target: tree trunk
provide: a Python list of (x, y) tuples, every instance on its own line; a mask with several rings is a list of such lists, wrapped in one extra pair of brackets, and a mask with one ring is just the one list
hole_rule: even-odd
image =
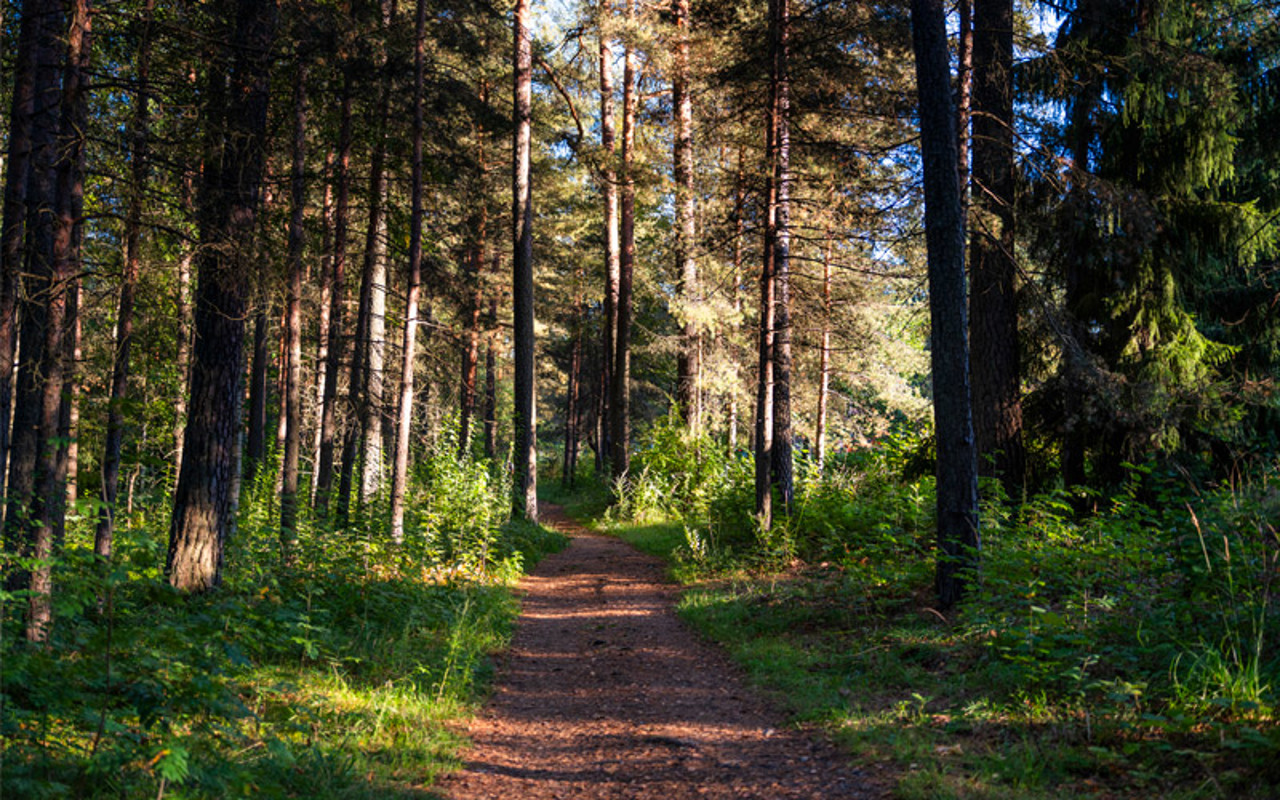
[(832, 234), (829, 223), (824, 232), (822, 300), (822, 326), (820, 340), (819, 390), (815, 426), (815, 460), (819, 475), (823, 472), (826, 456), (827, 423), (829, 410), (830, 377), (831, 369), (831, 330), (832, 326), (831, 267)]
[[(198, 258), (199, 279), (195, 307), (196, 334), (190, 382), (190, 409), (185, 435), (184, 454), (175, 495), (165, 576), (175, 588), (187, 592), (208, 590), (220, 584), (224, 540), (233, 523), (235, 464), (244, 323), (252, 267), (242, 262), (250, 252), (264, 159), (271, 46), (275, 35), (276, 6), (273, 0), (238, 0), (236, 8), (227, 15), (234, 20), (236, 46), (226, 107), (210, 109), (221, 130), (221, 160), (207, 160), (199, 213), (201, 245)], [(215, 81), (220, 70), (211, 71)]]
[(123, 406), (127, 395), (133, 332), (133, 319), (140, 260), (140, 245), (144, 196), (147, 181), (150, 138), (150, 65), (154, 0), (147, 0), (144, 7), (137, 58), (135, 107), (131, 127), (131, 179), (125, 223), (125, 248), (117, 315), (115, 347), (103, 460), (101, 470), (101, 501), (95, 533), (95, 553), (108, 560), (113, 552), (113, 531), (125, 425)]
[(600, 124), (603, 167), (600, 179), (603, 195), (605, 238), (605, 283), (603, 299), (604, 322), (602, 332), (601, 366), (597, 410), (599, 425), (597, 456), (597, 471), (602, 472), (611, 458), (611, 420), (610, 401), (617, 326), (618, 293), (620, 270), (620, 238), (618, 214), (618, 178), (615, 166), (614, 90), (612, 74), (613, 56), (611, 38), (607, 31), (608, 19), (612, 5), (608, 0), (602, 0), (600, 7), (599, 75), (600, 79)]
[(252, 355), (249, 373), (249, 398), (248, 405), (249, 415), (244, 456), (247, 461), (245, 479), (252, 486), (266, 457), (267, 405), (269, 346), (268, 337), (268, 312), (265, 292), (260, 292), (253, 313)]
[(979, 562), (976, 453), (973, 435), (969, 388), (964, 269), (964, 228), (955, 166), (958, 160), (954, 113), (951, 102), (945, 13), (942, 0), (912, 0), (912, 21), (920, 115), (922, 161), (924, 166), (925, 216), (932, 339), (931, 357), (937, 454), (937, 496), (938, 564), (936, 586), (940, 603), (945, 609), (959, 600), (972, 581)]
[[(190, 357), (194, 323), (190, 301), (192, 269), (195, 252), (192, 246), (184, 246), (178, 260), (175, 307), (178, 324), (176, 348), (176, 361), (183, 388), (174, 395), (174, 425), (173, 430), (175, 482), (182, 463), (187, 411), (187, 398), (185, 389), (190, 379)], [(194, 217), (192, 177), (188, 171), (183, 178), (183, 211)]]
[[(630, 351), (633, 279), (635, 252), (635, 186), (633, 170), (635, 141), (636, 73), (634, 48), (629, 39), (624, 45), (624, 62), (621, 159), (620, 236), (618, 292), (614, 349), (610, 379), (609, 424), (612, 478), (625, 484), (630, 467)], [(634, 21), (635, 0), (627, 0), (626, 14), (629, 23)]]
[(27, 194), (32, 155), (32, 141), (36, 94), (38, 44), (43, 40), (45, 27), (56, 24), (51, 15), (57, 15), (61, 5), (56, 2), (35, 2), (29, 0), (24, 6), (20, 21), (8, 130), (9, 135), (4, 193), (3, 217), (0, 229), (0, 491), (4, 488), (10, 444), (10, 417), (14, 387), (13, 380), (17, 341), (17, 316), (26, 230)]
[[(67, 450), (58, 444), (63, 428), (64, 393), (70, 372), (68, 339), (72, 336), (77, 309), (74, 299), (75, 284), (81, 268), (78, 229), (83, 201), (83, 176), (84, 130), (88, 118), (87, 79), (91, 14), (88, 0), (76, 0), (67, 7), (71, 14), (63, 76), (53, 184), (53, 220), (37, 222), (31, 229), (40, 233), (51, 226), (51, 236), (33, 239), (32, 265), (44, 264), (50, 281), (43, 300), (45, 307), (44, 338), (36, 390), (39, 402), (34, 488), (27, 522), (36, 566), (32, 569), (25, 634), (28, 641), (45, 642), (52, 624), (52, 559), (65, 519), (67, 464)], [(33, 164), (38, 169), (44, 160), (37, 157)]]
[(970, 129), (972, 105), (974, 41), (973, 16), (974, 0), (957, 0), (958, 22), (958, 51), (957, 56), (958, 68), (956, 100), (958, 158), (957, 169), (961, 195), (962, 213), (967, 227), (970, 166)]
[(790, 97), (789, 52), (790, 26), (789, 0), (774, 0), (774, 81), (777, 132), (775, 149), (776, 199), (774, 246), (774, 367), (773, 466), (774, 482), (778, 485), (784, 513), (791, 514), (794, 498), (791, 407), (791, 373), (792, 363), (790, 305), (790, 191), (792, 179), (790, 164)]
[(973, 181), (976, 188), (974, 203), (979, 210), (970, 238), (971, 265), (970, 324), (974, 429), (979, 456), (979, 474), (999, 477), (1010, 497), (1019, 494), (1024, 478), (1025, 461), (1022, 440), (1022, 420), (1014, 248), (1013, 201), (1013, 0), (977, 0), (975, 8)]
[(307, 63), (299, 56), (294, 72), (293, 93), (294, 124), (290, 184), (291, 211), (286, 262), (287, 290), (285, 318), (284, 409), (285, 432), (281, 466), (280, 541), (283, 562), (292, 565), (297, 534), (297, 520), (300, 452), (302, 431), (302, 300), (304, 264), (306, 188)]
[(327, 515), (332, 487), (337, 429), (337, 406), (339, 371), (341, 366), (343, 313), (350, 185), (350, 167), (352, 143), (353, 65), (351, 55), (344, 59), (339, 142), (335, 176), (336, 192), (333, 229), (333, 250), (330, 262), (330, 294), (324, 391), (321, 407), (320, 440), (314, 502), (318, 514)]
[(407, 490), (409, 447), (413, 409), (415, 344), (421, 277), (423, 210), (424, 111), (422, 98), (425, 82), (425, 46), (426, 0), (416, 0), (411, 185), (411, 211), (407, 297), (403, 339), (400, 390), (397, 418), (396, 439), (391, 495), (391, 529), (393, 542), (400, 545), (404, 539), (405, 498)]
[[(475, 239), (470, 248), (467, 263), (467, 276), (470, 290), (466, 312), (466, 333), (462, 355), (460, 382), (460, 402), (458, 448), (460, 456), (470, 452), (472, 421), (475, 411), (477, 392), (477, 376), (481, 333), (480, 329), (484, 287), (483, 274), (486, 254), (487, 202), (481, 201), (474, 217), (473, 227)], [(478, 124), (476, 128), (477, 152), (477, 166), (481, 183), (479, 197), (486, 197), (488, 171), (485, 128)], [(489, 102), (489, 89), (487, 81), (482, 81), (479, 91), (481, 105)]]
[[(489, 304), (488, 321), (490, 333), (487, 337), (485, 356), (485, 388), (482, 411), (484, 434), (484, 456), (492, 462), (496, 457), (497, 444), (496, 417), (497, 405), (496, 346), (492, 332), (497, 326), (498, 301), (496, 297), (492, 297)], [(498, 259), (495, 255), (495, 272)]]
[[(52, 554), (52, 532), (40, 525), (35, 507), (39, 501), (36, 468), (56, 432), (56, 407), (52, 427), (45, 427), (42, 399), (49, 377), (44, 350), (49, 312), (53, 299), (55, 196), (60, 100), (58, 91), (62, 53), (59, 43), (64, 32), (61, 3), (39, 4), (30, 7), (34, 29), (32, 36), (33, 101), (30, 122), (29, 177), (25, 200), (26, 264), (21, 297), (21, 361), (18, 372), (6, 519), (6, 550), (26, 558), (48, 559)], [(29, 639), (43, 640), (49, 618), (50, 569), (42, 565), (33, 570), (21, 569), (11, 572), (8, 589), (31, 589), (26, 630)]]
[(514, 34), (514, 74), (513, 229), (513, 306), (515, 363), (514, 390), (515, 468), (514, 501), (515, 510), (531, 521), (538, 521), (536, 489), (536, 434), (534, 338), (534, 304), (531, 169), (531, 101), (532, 45), (528, 26), (529, 0), (516, 0)]
[(774, 465), (775, 407), (776, 393), (774, 387), (776, 328), (776, 269), (778, 222), (778, 168), (779, 94), (778, 90), (776, 21), (778, 0), (769, 0), (770, 81), (770, 97), (765, 119), (766, 137), (766, 169), (764, 241), (760, 287), (758, 364), (754, 435), (756, 515), (761, 527), (766, 530), (771, 527), (773, 515), (772, 480)]
[(695, 202), (692, 98), (689, 83), (690, 0), (673, 0), (672, 9), (677, 30), (672, 93), (674, 124), (673, 155), (676, 225), (675, 254), (679, 299), (683, 316), (681, 341), (677, 367), (677, 399), (687, 425), (695, 432), (701, 427), (700, 360), (700, 329), (696, 321), (699, 296), (697, 264), (694, 254), (696, 246), (696, 209)]
[(336, 159), (335, 150), (329, 149), (326, 154), (325, 169), (325, 182), (322, 204), (322, 231), (319, 305), (317, 311), (317, 349), (315, 383), (315, 416), (313, 420), (311, 503), (316, 506), (316, 489), (318, 482), (322, 433), (321, 419), (323, 415), (329, 347), (329, 323), (331, 311), (333, 247), (331, 243), (334, 220), (332, 176)]
[[(582, 363), (582, 343), (583, 335), (581, 326), (578, 322), (571, 346), (567, 377), (565, 417), (565, 432), (562, 477), (562, 486), (566, 489), (572, 489), (575, 481), (579, 434), (578, 419), (580, 415), (579, 403)], [(574, 319), (580, 321), (585, 313), (581, 296), (574, 300), (573, 313)]]

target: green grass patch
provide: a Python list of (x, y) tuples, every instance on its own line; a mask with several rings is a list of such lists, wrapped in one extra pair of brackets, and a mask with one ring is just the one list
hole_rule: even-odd
[(391, 545), (374, 516), (356, 519), (343, 531), (306, 519), (297, 544), (297, 566), (281, 564), (271, 516), (269, 484), (250, 495), (227, 558), (224, 587), (203, 596), (181, 596), (163, 581), (164, 527), (141, 516), (119, 532), (113, 562), (100, 565), (92, 555), (91, 517), (74, 526), (55, 569), (56, 621), (49, 647), (29, 647), (21, 637), (21, 596), (5, 594), (0, 660), (0, 782), (4, 797), (44, 798), (165, 797), (425, 798), (437, 776), (457, 767), (463, 741), (457, 728), (484, 698), (492, 675), (491, 656), (506, 646), (519, 607), (513, 582), (543, 555), (564, 546), (564, 536), (528, 523), (504, 520), (508, 488), (480, 465), (457, 462), (446, 442), (445, 459), (421, 465), (404, 546)]
[(716, 522), (611, 522), (614, 534), (670, 561), (685, 587), (678, 612), (704, 635), (724, 646), (754, 682), (802, 724), (817, 726), (862, 762), (894, 764), (901, 798), (1269, 797), (1280, 782), (1280, 731), (1275, 718), (1280, 670), (1278, 616), (1268, 588), (1280, 573), (1280, 545), (1266, 521), (1270, 512), (1239, 498), (1201, 498), (1193, 523), (1184, 504), (1169, 496), (1140, 502), (1135, 493), (1118, 495), (1110, 511), (1077, 521), (1056, 497), (1038, 499), (1015, 511), (988, 512), (983, 588), (961, 608), (944, 615), (934, 608), (928, 514), (931, 489), (842, 483), (806, 487), (797, 517), (770, 534)]

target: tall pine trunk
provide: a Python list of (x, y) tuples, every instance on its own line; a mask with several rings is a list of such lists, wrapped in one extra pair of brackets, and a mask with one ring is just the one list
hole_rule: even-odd
[[(6, 517), (6, 550), (26, 558), (48, 559), (52, 554), (52, 534), (41, 526), (36, 509), (40, 484), (35, 470), (56, 434), (56, 407), (51, 427), (43, 412), (44, 390), (49, 380), (45, 348), (49, 313), (54, 294), (54, 237), (58, 139), (61, 104), (59, 89), (64, 50), (58, 45), (65, 34), (60, 3), (33, 3), (30, 10), (35, 28), (32, 41), (33, 99), (30, 127), (29, 172), (25, 201), (25, 232), (20, 339), (22, 357), (18, 369)], [(33, 570), (19, 569), (10, 574), (8, 589), (31, 589), (26, 631), (29, 638), (43, 639), (48, 618), (49, 569), (42, 565)]]
[(291, 154), (290, 195), (291, 211), (286, 262), (287, 288), (284, 330), (284, 443), (282, 452), (280, 506), (280, 542), (283, 559), (287, 565), (293, 563), (297, 529), (299, 467), (302, 431), (302, 294), (304, 279), (304, 266), (306, 186), (307, 65), (300, 57), (294, 73), (293, 90), (294, 128)]
[(974, 205), (978, 211), (970, 237), (970, 323), (974, 430), (978, 449), (980, 474), (999, 477), (1010, 496), (1019, 493), (1026, 468), (1022, 439), (1021, 374), (1019, 362), (1013, 212), (1014, 153), (1013, 148), (1013, 0), (976, 0), (974, 22), (973, 159)]
[[(630, 353), (633, 278), (635, 253), (635, 184), (633, 171), (635, 142), (636, 72), (634, 47), (629, 37), (624, 46), (623, 106), (622, 115), (619, 272), (614, 351), (610, 375), (609, 428), (612, 478), (625, 484), (630, 466)], [(634, 21), (635, 0), (627, 0), (626, 12), (629, 25)]]
[(333, 477), (338, 423), (337, 412), (339, 376), (342, 360), (343, 309), (345, 294), (345, 271), (349, 215), (350, 169), (352, 142), (352, 121), (354, 57), (344, 56), (338, 152), (335, 165), (335, 202), (329, 282), (330, 287), (324, 388), (321, 406), (320, 439), (314, 493), (315, 509), (322, 515), (329, 514)]
[(605, 255), (605, 284), (603, 298), (604, 323), (602, 330), (601, 364), (597, 394), (597, 472), (603, 472), (612, 457), (610, 442), (612, 376), (614, 363), (620, 265), (620, 238), (618, 214), (618, 177), (614, 162), (615, 153), (614, 92), (612, 72), (613, 50), (608, 27), (612, 4), (607, 0), (602, 0), (599, 10), (599, 66), (600, 130), (603, 165), (600, 180), (603, 198)]
[(922, 162), (924, 167), (925, 212), (931, 332), (931, 358), (937, 455), (937, 499), (938, 557), (936, 585), (940, 603), (945, 609), (961, 599), (979, 564), (976, 450), (973, 435), (969, 387), (964, 260), (964, 229), (956, 167), (958, 159), (954, 112), (951, 97), (945, 13), (942, 0), (912, 0), (912, 22), (920, 116)]
[(10, 417), (14, 387), (13, 376), (17, 346), (17, 317), (26, 232), (27, 190), (31, 168), (33, 127), (37, 89), (37, 47), (46, 26), (55, 24), (54, 16), (59, 18), (59, 2), (29, 1), (25, 3), (20, 20), (8, 128), (8, 142), (2, 218), (0, 222), (0, 490), (4, 489), (10, 445)]
[[(199, 278), (195, 306), (195, 339), (189, 391), (190, 403), (182, 464), (177, 483), (165, 574), (172, 586), (187, 592), (207, 590), (220, 585), (224, 541), (233, 524), (234, 496), (244, 322), (253, 269), (242, 261), (250, 253), (264, 160), (271, 51), (276, 25), (276, 6), (273, 0), (238, 0), (235, 8), (227, 11), (235, 45), (228, 96), (222, 108), (211, 108), (211, 116), (223, 134), (217, 140), (222, 158), (207, 160), (199, 212), (201, 246), (198, 258)], [(210, 76), (215, 81), (222, 70), (213, 69)]]
[(790, 17), (789, 0), (774, 0), (773, 39), (773, 87), (776, 98), (775, 170), (776, 178), (776, 210), (774, 216), (774, 325), (773, 420), (774, 428), (772, 446), (773, 478), (778, 487), (784, 513), (791, 513), (794, 497), (791, 404), (791, 377), (792, 361), (790, 307), (790, 194), (792, 179), (790, 163), (790, 86), (789, 63)]
[(536, 472), (537, 460), (536, 441), (534, 307), (531, 160), (531, 109), (532, 45), (528, 24), (529, 0), (516, 0), (514, 35), (514, 71), (513, 230), (513, 307), (515, 363), (514, 390), (515, 467), (514, 498), (515, 510), (531, 521), (537, 521)]
[(140, 247), (144, 194), (147, 181), (150, 138), (150, 65), (154, 0), (147, 0), (143, 13), (137, 57), (135, 103), (131, 124), (131, 161), (129, 195), (125, 221), (125, 248), (117, 315), (115, 348), (103, 461), (101, 468), (101, 501), (95, 533), (95, 553), (104, 558), (110, 558), (113, 548), (113, 533), (125, 424), (123, 405), (127, 396), (133, 333), (134, 312), (140, 259)]
[(425, 82), (425, 46), (426, 0), (417, 0), (415, 15), (415, 35), (410, 232), (407, 294), (402, 353), (401, 373), (391, 494), (391, 530), (393, 543), (402, 544), (405, 535), (404, 522), (408, 474), (409, 448), (413, 409), (415, 345), (421, 278), (423, 209), (424, 112), (422, 95)]
[(694, 254), (696, 246), (696, 208), (695, 204), (692, 96), (689, 83), (690, 0), (673, 0), (672, 9), (676, 27), (676, 40), (672, 94), (674, 114), (673, 160), (676, 224), (675, 257), (679, 296), (683, 317), (680, 348), (677, 361), (677, 400), (689, 429), (696, 431), (701, 427), (700, 358), (700, 334), (695, 307), (699, 299), (697, 263)]

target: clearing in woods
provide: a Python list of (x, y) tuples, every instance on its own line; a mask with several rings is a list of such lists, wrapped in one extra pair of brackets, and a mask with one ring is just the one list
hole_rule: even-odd
[(545, 558), (523, 584), (524, 606), (510, 651), (502, 659), (494, 696), (468, 730), (474, 744), (463, 770), (445, 779), (439, 787), (452, 800), (630, 798), (636, 800), (681, 800), (685, 798), (866, 798), (886, 796), (885, 782), (855, 767), (831, 745), (784, 724), (781, 716), (752, 694), (725, 656), (686, 628), (674, 615), (675, 588), (663, 580), (663, 564), (615, 539), (591, 533), (554, 506), (543, 506), (544, 521), (572, 538), (568, 549)]

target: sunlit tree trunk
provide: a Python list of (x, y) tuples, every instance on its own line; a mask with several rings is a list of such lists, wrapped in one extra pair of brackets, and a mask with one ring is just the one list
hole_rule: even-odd
[(337, 407), (338, 390), (343, 348), (341, 344), (345, 290), (345, 274), (349, 211), (353, 89), (352, 82), (353, 58), (344, 56), (338, 148), (335, 166), (335, 201), (329, 283), (330, 288), (324, 389), (321, 407), (320, 440), (315, 486), (314, 508), (322, 515), (328, 515), (333, 479), (336, 442), (338, 432)]
[(281, 551), (285, 563), (293, 563), (297, 529), (299, 467), (302, 431), (302, 298), (304, 270), (306, 187), (307, 64), (300, 59), (294, 68), (293, 93), (294, 124), (290, 181), (291, 211), (286, 262), (287, 288), (284, 330), (284, 418), (285, 430), (281, 469), (280, 536)]
[(131, 127), (130, 182), (125, 224), (125, 248), (117, 314), (115, 346), (104, 452), (101, 470), (101, 500), (95, 532), (95, 552), (105, 559), (112, 555), (114, 525), (125, 423), (123, 407), (127, 394), (133, 334), (134, 312), (139, 268), (143, 202), (147, 182), (150, 136), (150, 76), (153, 0), (147, 0), (143, 13), (136, 65), (136, 89)]
[[(619, 273), (614, 354), (612, 362), (609, 410), (610, 426), (611, 470), (614, 481), (625, 481), (630, 467), (630, 352), (633, 278), (635, 253), (635, 184), (633, 170), (635, 142), (636, 72), (634, 47), (629, 38), (624, 45), (623, 109), (622, 116)], [(629, 23), (634, 22), (635, 0), (627, 0), (627, 18)]]
[[(494, 340), (494, 331), (497, 326), (497, 310), (498, 302), (496, 296), (489, 300), (488, 321), (489, 332), (486, 337), (485, 360), (485, 387), (481, 412), (483, 420), (484, 450), (485, 457), (491, 460), (496, 458), (497, 422), (496, 418), (497, 406), (496, 344)], [(494, 271), (497, 271), (498, 262), (495, 255)]]
[(695, 307), (699, 299), (697, 263), (694, 253), (696, 246), (696, 209), (695, 202), (692, 98), (689, 85), (690, 0), (673, 0), (672, 9), (677, 30), (672, 88), (672, 100), (674, 112), (673, 160), (676, 224), (675, 256), (679, 296), (684, 316), (677, 368), (677, 399), (687, 425), (696, 432), (701, 426), (700, 357), (700, 331)]
[(603, 298), (604, 323), (602, 329), (602, 346), (598, 393), (597, 472), (602, 471), (611, 458), (610, 399), (616, 335), (620, 255), (617, 172), (615, 166), (614, 90), (612, 71), (613, 54), (611, 37), (607, 30), (612, 6), (611, 0), (602, 0), (599, 10), (599, 66), (600, 130), (603, 165), (600, 181), (603, 198), (605, 254), (605, 284)]
[(513, 210), (513, 291), (515, 370), (514, 382), (515, 476), (515, 510), (529, 520), (537, 521), (536, 472), (537, 461), (536, 434), (534, 338), (533, 223), (531, 172), (531, 107), (532, 43), (528, 26), (529, 0), (516, 0), (514, 32), (514, 89)]
[(249, 375), (248, 421), (244, 457), (247, 462), (244, 478), (252, 485), (266, 456), (268, 369), (270, 354), (268, 334), (268, 313), (266, 296), (260, 292), (252, 313), (253, 329)]
[(774, 76), (772, 83), (776, 99), (775, 169), (776, 177), (776, 209), (774, 215), (774, 332), (773, 355), (774, 359), (773, 388), (773, 475), (779, 491), (784, 513), (791, 513), (794, 497), (791, 407), (791, 381), (792, 359), (790, 309), (790, 195), (792, 179), (790, 163), (790, 86), (789, 63), (790, 17), (789, 0), (774, 0), (773, 34)]
[(820, 475), (825, 463), (828, 419), (831, 366), (831, 342), (832, 318), (831, 277), (832, 233), (829, 223), (824, 231), (822, 294), (822, 324), (820, 337), (818, 401), (815, 422), (814, 453), (815, 461)]
[(945, 13), (942, 0), (912, 0), (912, 23), (920, 114), (921, 150), (924, 169), (925, 217), (930, 304), (932, 377), (937, 454), (937, 495), (938, 565), (936, 586), (941, 606), (950, 607), (962, 597), (979, 563), (976, 456), (970, 407), (964, 264), (964, 230), (956, 168), (958, 158), (954, 111), (951, 98)]
[(326, 152), (325, 167), (325, 181), (322, 204), (322, 252), (319, 279), (320, 286), (317, 313), (317, 336), (315, 384), (315, 407), (313, 423), (311, 494), (310, 500), (315, 506), (317, 485), (319, 481), (320, 459), (323, 426), (322, 419), (324, 411), (329, 355), (329, 335), (334, 253), (331, 241), (334, 224), (333, 183), (332, 179), (337, 155), (332, 148)]
[(171, 585), (186, 592), (206, 590), (220, 585), (223, 543), (232, 523), (240, 394), (241, 353), (251, 268), (242, 261), (250, 252), (263, 167), (269, 85), (270, 51), (275, 34), (276, 6), (271, 0), (240, 0), (227, 16), (233, 20), (235, 49), (226, 106), (210, 110), (222, 130), (220, 167), (207, 160), (200, 209), (201, 242), (195, 317), (196, 334), (190, 383), (190, 404), (183, 459), (176, 490), (165, 573)]
[(417, 0), (415, 15), (415, 35), (410, 230), (408, 280), (401, 368), (400, 393), (398, 407), (391, 494), (391, 531), (393, 543), (402, 544), (405, 535), (404, 518), (407, 487), (410, 437), (413, 412), (415, 344), (421, 277), (423, 210), (423, 160), (424, 116), (422, 95), (425, 82), (425, 46), (426, 0)]

